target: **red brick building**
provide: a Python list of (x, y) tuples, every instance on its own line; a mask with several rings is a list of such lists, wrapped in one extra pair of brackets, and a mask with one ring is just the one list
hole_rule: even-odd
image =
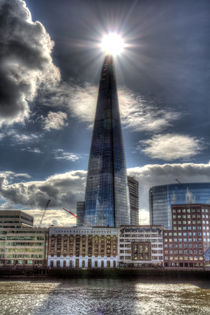
[(210, 205), (202, 204), (184, 204), (180, 205), (171, 205), (172, 226), (172, 230), (164, 230), (164, 263), (165, 267), (205, 267), (210, 266), (210, 262), (208, 254), (210, 250)]

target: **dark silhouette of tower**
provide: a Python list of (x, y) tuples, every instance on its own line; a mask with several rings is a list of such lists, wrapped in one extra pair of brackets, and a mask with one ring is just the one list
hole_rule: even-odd
[(117, 91), (113, 60), (112, 56), (106, 56), (103, 65), (101, 74), (97, 106), (93, 131), (92, 141), (89, 160), (85, 200), (85, 204), (84, 221), (92, 226), (104, 226), (117, 227), (121, 225), (125, 225), (130, 224), (130, 210), (128, 192), (128, 187), (125, 162), (120, 119)]

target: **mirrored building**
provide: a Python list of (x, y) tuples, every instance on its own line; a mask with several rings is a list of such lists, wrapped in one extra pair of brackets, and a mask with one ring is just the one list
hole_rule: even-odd
[(150, 203), (150, 223), (153, 225), (163, 225), (167, 229), (171, 229), (172, 227), (171, 209), (171, 205), (188, 204), (210, 204), (210, 183), (181, 183), (177, 184), (172, 184), (159, 186), (155, 186), (151, 188), (149, 193)]
[(93, 131), (92, 141), (89, 160), (85, 200), (85, 214), (84, 221), (92, 226), (102, 226), (117, 227), (130, 224), (130, 211), (125, 161), (121, 128), (118, 102), (116, 82), (114, 70), (113, 59), (111, 56), (106, 56), (104, 62), (101, 73), (97, 106)]

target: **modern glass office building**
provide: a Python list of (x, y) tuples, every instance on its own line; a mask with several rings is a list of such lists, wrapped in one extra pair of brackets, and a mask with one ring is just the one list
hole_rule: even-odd
[(181, 184), (172, 184), (159, 186), (155, 186), (151, 188), (149, 193), (150, 203), (150, 223), (153, 225), (163, 225), (167, 229), (172, 229), (171, 210), (171, 205), (186, 204), (210, 204), (210, 183), (183, 183), (185, 184), (179, 183)]
[(111, 56), (106, 56), (103, 65), (101, 74), (98, 98), (91, 147), (89, 160), (85, 200), (85, 216), (84, 221), (92, 226), (102, 226), (117, 227), (121, 225), (125, 225), (130, 224), (130, 210), (128, 192), (128, 187), (121, 129), (116, 82), (114, 70), (113, 59)]
[(134, 178), (130, 176), (128, 176), (129, 197), (130, 205), (130, 224), (133, 225), (139, 225), (139, 185), (138, 181)]

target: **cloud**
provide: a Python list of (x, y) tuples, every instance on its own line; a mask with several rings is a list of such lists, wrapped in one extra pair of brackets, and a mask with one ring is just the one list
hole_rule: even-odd
[[(57, 174), (50, 177), (45, 180), (39, 181), (20, 181), (13, 183), (13, 181), (18, 179), (18, 177), (25, 176), (26, 180), (28, 178), (28, 174), (16, 174), (12, 172), (6, 172), (0, 173), (0, 196), (6, 202), (1, 208), (8, 206), (8, 209), (22, 207), (33, 209), (28, 212), (32, 214), (35, 208), (37, 211), (45, 207), (47, 200), (51, 200), (50, 206), (51, 210), (55, 210), (56, 216), (55, 218), (59, 224), (64, 221), (63, 219), (64, 213), (56, 209), (61, 209), (64, 207), (76, 211), (76, 202), (84, 200), (85, 187), (86, 183), (86, 171), (79, 170), (61, 174)], [(181, 183), (196, 182), (210, 182), (210, 164), (178, 163), (176, 164), (150, 165), (146, 165), (142, 167), (136, 167), (128, 169), (128, 174), (134, 177), (139, 181), (140, 207), (140, 222), (143, 224), (149, 224), (149, 188), (156, 185), (176, 183), (177, 178)], [(48, 223), (52, 224), (53, 217), (52, 219), (50, 219)], [(50, 209), (46, 212), (50, 214)]]
[[(137, 131), (143, 130), (150, 131), (159, 131), (171, 126), (172, 122), (180, 117), (180, 114), (169, 109), (158, 109), (155, 105), (128, 89), (123, 87), (118, 89), (119, 103), (122, 122), (125, 127)], [(72, 83), (63, 82), (48, 88), (48, 90), (43, 89), (40, 94), (39, 99), (39, 103), (48, 106), (53, 106), (68, 109), (71, 115), (83, 122), (84, 122), (91, 126), (94, 120), (94, 118), (96, 107), (98, 91), (98, 87), (91, 85), (87, 83), (82, 86), (72, 84)]]
[(33, 148), (29, 146), (30, 147), (22, 148), (21, 151), (25, 151), (33, 153), (36, 153), (39, 154), (43, 152), (38, 148), (36, 147)]
[(145, 209), (141, 209), (141, 211), (139, 213), (139, 223), (142, 225), (148, 225), (150, 220), (149, 213), (149, 211)]
[(23, 144), (31, 142), (37, 142), (42, 136), (42, 134), (38, 133), (40, 134), (30, 133), (26, 134), (24, 133), (20, 133), (18, 130), (10, 128), (9, 129), (7, 128), (1, 133), (0, 134), (0, 140), (1, 140), (7, 137), (10, 137), (11, 143), (15, 142), (15, 144)]
[[(71, 226), (76, 224), (76, 220), (72, 215), (68, 214), (65, 210), (61, 209), (57, 209), (57, 210), (48, 208), (50, 209), (47, 209), (43, 218), (41, 226), (43, 227), (46, 226), (46, 227), (51, 225), (60, 226)], [(40, 221), (42, 217), (44, 209), (43, 210), (37, 209), (32, 209), (34, 210), (26, 211), (29, 215), (33, 215), (34, 219), (34, 225), (39, 226), (40, 226)], [(75, 213), (77, 212), (75, 211), (74, 211)]]
[(33, 22), (31, 14), (23, 0), (0, 0), (0, 40), (1, 44), (0, 59), (0, 125), (5, 124), (10, 125), (16, 122), (23, 123), (25, 119), (29, 117), (30, 111), (30, 104), (34, 99), (41, 84), (44, 86), (52, 85), (60, 79), (60, 74), (58, 69), (53, 63), (51, 55), (54, 44), (50, 38), (43, 25), (39, 21)]
[(67, 207), (65, 208), (75, 209), (76, 202), (84, 199), (85, 186), (86, 178), (86, 171), (72, 171), (67, 173), (54, 175), (42, 181), (36, 181), (20, 182), (12, 184), (10, 179), (15, 176), (13, 172), (8, 172), (0, 173), (0, 195), (4, 200), (8, 201), (16, 206), (18, 205), (20, 206), (39, 209), (44, 209), (46, 202), (50, 199), (51, 201), (50, 206), (54, 208), (60, 208)]
[(24, 178), (28, 179), (32, 177), (29, 174), (25, 173), (17, 173), (10, 171), (5, 171), (0, 173), (0, 187), (4, 182), (4, 185), (8, 185), (12, 182), (13, 182), (18, 179), (23, 178)]
[(69, 124), (66, 122), (67, 118), (67, 114), (63, 112), (59, 111), (60, 112), (52, 112), (50, 111), (47, 116), (48, 117), (43, 118), (43, 122), (44, 128), (45, 130), (50, 131), (52, 129), (59, 130), (63, 128)]
[[(151, 139), (140, 141), (140, 146), (139, 144), (138, 149), (145, 153), (147, 155), (153, 158), (161, 159), (167, 161), (175, 160), (181, 158), (188, 158), (196, 155), (202, 150), (203, 146), (202, 141), (194, 137), (189, 136), (185, 135), (173, 134), (160, 134), (158, 135), (154, 135)], [(141, 144), (143, 145), (144, 149), (141, 149)]]
[(138, 131), (144, 130), (147, 131), (159, 131), (171, 126), (172, 122), (180, 117), (180, 114), (174, 111), (167, 109), (160, 109), (156, 106), (142, 97), (136, 94), (128, 89), (119, 89), (118, 93), (119, 95), (119, 102), (121, 111), (122, 119), (122, 123), (128, 128)]
[(23, 134), (19, 133), (21, 134), (15, 133), (17, 134), (13, 134), (12, 136), (16, 142), (16, 144), (21, 144), (25, 143), (38, 141), (41, 136), (39, 133), (39, 135), (35, 134), (31, 133), (33, 134)]
[(64, 151), (63, 149), (58, 149), (54, 151), (55, 153), (55, 159), (60, 160), (66, 160), (74, 162), (78, 160), (79, 160), (80, 156), (74, 153)]

